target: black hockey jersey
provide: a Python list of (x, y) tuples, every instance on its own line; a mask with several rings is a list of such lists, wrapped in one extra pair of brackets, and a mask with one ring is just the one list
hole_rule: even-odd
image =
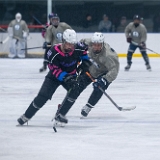
[(77, 68), (79, 62), (84, 60), (89, 60), (89, 58), (87, 54), (87, 49), (86, 45), (85, 45), (81, 43), (77, 43), (75, 47), (74, 51), (73, 51), (69, 53), (63, 53), (60, 48), (60, 46), (63, 44), (58, 44), (52, 47), (51, 48), (47, 53), (47, 61), (49, 62), (48, 66), (50, 70), (51, 73), (52, 71), (52, 75), (56, 77), (59, 81), (63, 81), (63, 78), (68, 74), (72, 74), (72, 75), (76, 74)]

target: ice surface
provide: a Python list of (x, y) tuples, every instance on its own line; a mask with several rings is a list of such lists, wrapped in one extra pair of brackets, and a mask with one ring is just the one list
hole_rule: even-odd
[(44, 107), (33, 117), (28, 126), (17, 127), (17, 118), (23, 114), (39, 90), (47, 72), (39, 73), (39, 69), (42, 65), (43, 59), (1, 59), (0, 60), (0, 160), (160, 160), (160, 75), (160, 58), (150, 58), (152, 70), (151, 73), (147, 71), (142, 58), (133, 58), (133, 64), (129, 72), (125, 72), (124, 69), (126, 62), (126, 58), (120, 58), (120, 71), (118, 77), (110, 86), (107, 92), (117, 104), (123, 107), (128, 107), (136, 105), (136, 109), (132, 111), (123, 112), (116, 109), (110, 101), (104, 95), (95, 108), (91, 111), (86, 119), (80, 119), (80, 115), (81, 109), (86, 102), (92, 90), (91, 84), (81, 95), (77, 100), (73, 107), (68, 114), (69, 123), (63, 128), (57, 126), (57, 132), (56, 134), (52, 128), (52, 124), (51, 120), (57, 109), (57, 105), (62, 101), (66, 93), (66, 92), (61, 86), (53, 96), (51, 101), (48, 101)]

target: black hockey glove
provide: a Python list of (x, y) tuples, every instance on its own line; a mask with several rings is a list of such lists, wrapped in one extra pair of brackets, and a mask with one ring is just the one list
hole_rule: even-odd
[(79, 86), (80, 90), (84, 90), (92, 81), (88, 76), (89, 75), (83, 74), (82, 74), (78, 76), (78, 81), (77, 79)]
[(77, 84), (76, 76), (75, 75), (71, 75), (67, 74), (63, 79), (63, 81), (67, 86), (69, 89), (72, 88), (73, 88), (77, 87), (78, 83)]
[(89, 68), (92, 64), (93, 63), (88, 60), (83, 60), (81, 64), (80, 63), (80, 67), (79, 65), (77, 71), (80, 72), (85, 72), (83, 73), (88, 72), (89, 72)]
[(99, 77), (96, 82), (93, 83), (93, 87), (96, 89), (98, 89), (98, 87), (100, 87), (104, 89), (107, 89), (110, 83), (104, 78), (103, 77)]
[(131, 43), (132, 39), (131, 37), (128, 37), (127, 40), (128, 43)]
[(52, 43), (44, 42), (43, 45), (43, 49), (47, 49), (50, 48), (51, 44)]

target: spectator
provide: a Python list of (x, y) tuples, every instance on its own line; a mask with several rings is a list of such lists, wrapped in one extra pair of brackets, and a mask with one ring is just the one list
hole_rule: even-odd
[(124, 34), (124, 31), (127, 25), (127, 18), (124, 16), (122, 16), (120, 22), (120, 24), (117, 28), (117, 32), (123, 32)]
[(92, 22), (92, 16), (89, 14), (87, 14), (83, 23), (83, 27), (86, 28), (88, 28), (93, 25)]
[(109, 19), (109, 18), (105, 13), (103, 16), (103, 20), (100, 21), (98, 28), (100, 32), (111, 32), (112, 23)]

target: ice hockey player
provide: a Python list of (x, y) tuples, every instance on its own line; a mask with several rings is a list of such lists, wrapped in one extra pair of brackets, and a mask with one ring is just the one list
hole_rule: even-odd
[[(40, 110), (49, 99), (51, 100), (52, 96), (60, 85), (64, 87), (67, 91), (69, 91), (65, 99), (70, 102), (74, 101), (74, 96), (76, 93), (73, 92), (79, 92), (79, 90), (74, 90), (74, 87), (78, 86), (77, 81), (77, 73), (76, 75), (78, 62), (81, 61), (83, 65), (83, 61), (88, 61), (87, 48), (85, 45), (81, 45), (80, 43), (77, 43), (77, 38), (76, 33), (74, 30), (70, 29), (66, 29), (63, 34), (62, 42), (63, 43), (52, 46), (48, 52), (47, 51), (47, 56), (49, 71), (45, 78), (45, 79), (38, 94), (31, 103), (23, 115), (17, 120), (20, 125), (22, 125), (25, 123), (35, 115), (38, 110)], [(55, 119), (60, 122), (67, 123), (67, 118), (66, 120), (65, 115), (68, 111), (70, 109), (66, 106), (62, 108), (60, 113), (56, 115)]]
[(43, 38), (45, 39), (46, 31), (47, 28), (51, 25), (52, 25), (51, 21), (51, 17), (52, 18), (54, 14), (52, 13), (51, 13), (48, 15), (49, 23), (47, 21), (46, 26), (45, 24), (43, 30), (42, 28), (42, 33), (41, 33)]
[(127, 41), (129, 44), (129, 46), (127, 56), (127, 66), (125, 67), (125, 71), (127, 71), (131, 68), (132, 62), (132, 58), (133, 54), (137, 48), (139, 48), (145, 62), (146, 68), (146, 69), (150, 71), (151, 70), (151, 66), (150, 65), (148, 56), (146, 52), (146, 46), (147, 34), (147, 30), (145, 26), (141, 22), (141, 17), (138, 15), (134, 15), (133, 20), (133, 22), (131, 22), (126, 26), (125, 30), (125, 34)]
[(29, 30), (27, 25), (25, 21), (23, 20), (22, 19), (22, 15), (19, 13), (18, 12), (15, 16), (15, 20), (12, 20), (9, 25), (8, 28), (8, 32), (10, 39), (10, 52), (8, 56), (10, 58), (17, 58), (15, 57), (21, 58), (25, 58), (26, 54), (25, 56), (25, 50), (20, 50), (24, 48), (25, 48), (27, 41), (27, 37), (29, 33)]
[(93, 84), (93, 91), (90, 96), (86, 105), (82, 108), (81, 115), (85, 117), (87, 117), (88, 114), (91, 110), (98, 102), (102, 96), (103, 95), (102, 91), (98, 88), (99, 86), (104, 90), (106, 90), (110, 84), (111, 82), (115, 80), (118, 74), (119, 70), (119, 62), (117, 54), (108, 44), (104, 42), (104, 35), (100, 32), (95, 32), (91, 38), (92, 39), (85, 39), (81, 40), (82, 44), (86, 44), (89, 48), (88, 49), (89, 62), (84, 60), (82, 64), (78, 67), (78, 71), (79, 75), (77, 78), (78, 84), (79, 85), (72, 88), (72, 93), (73, 91), (74, 95), (67, 95), (66, 98), (60, 106), (60, 107), (57, 111), (56, 116), (62, 115), (64, 116), (62, 117), (66, 119), (66, 123), (68, 121), (66, 117), (65, 116), (78, 97), (84, 90), (88, 85), (92, 83), (92, 81), (90, 77), (86, 74), (86, 72), (90, 73), (91, 77), (96, 81)]
[(85, 106), (82, 108), (81, 113), (82, 116), (87, 117), (87, 116), (91, 110), (98, 102), (101, 98), (103, 94), (101, 90), (97, 87), (100, 86), (103, 90), (107, 90), (107, 89), (112, 82), (116, 79), (119, 71), (119, 62), (117, 54), (110, 46), (109, 44), (104, 41), (105, 37), (104, 36), (101, 32), (95, 32), (91, 38), (92, 39), (83, 39), (82, 41), (87, 44), (88, 44), (89, 50), (88, 54), (89, 58), (97, 65), (91, 65), (89, 68), (89, 72), (92, 77), (92, 78), (96, 80), (93, 84), (93, 90)]
[(46, 55), (47, 51), (51, 48), (49, 47), (59, 43), (62, 43), (62, 35), (64, 31), (64, 30), (69, 29), (71, 29), (71, 25), (70, 27), (67, 23), (63, 22), (60, 22), (60, 19), (58, 15), (56, 14), (58, 13), (53, 13), (51, 16), (51, 22), (52, 26), (51, 24), (46, 30), (45, 39), (45, 41), (43, 45), (43, 49), (45, 49), (43, 64), (42, 69), (41, 67), (39, 71), (42, 72), (46, 70), (47, 68), (47, 63), (46, 59), (47, 53)]

